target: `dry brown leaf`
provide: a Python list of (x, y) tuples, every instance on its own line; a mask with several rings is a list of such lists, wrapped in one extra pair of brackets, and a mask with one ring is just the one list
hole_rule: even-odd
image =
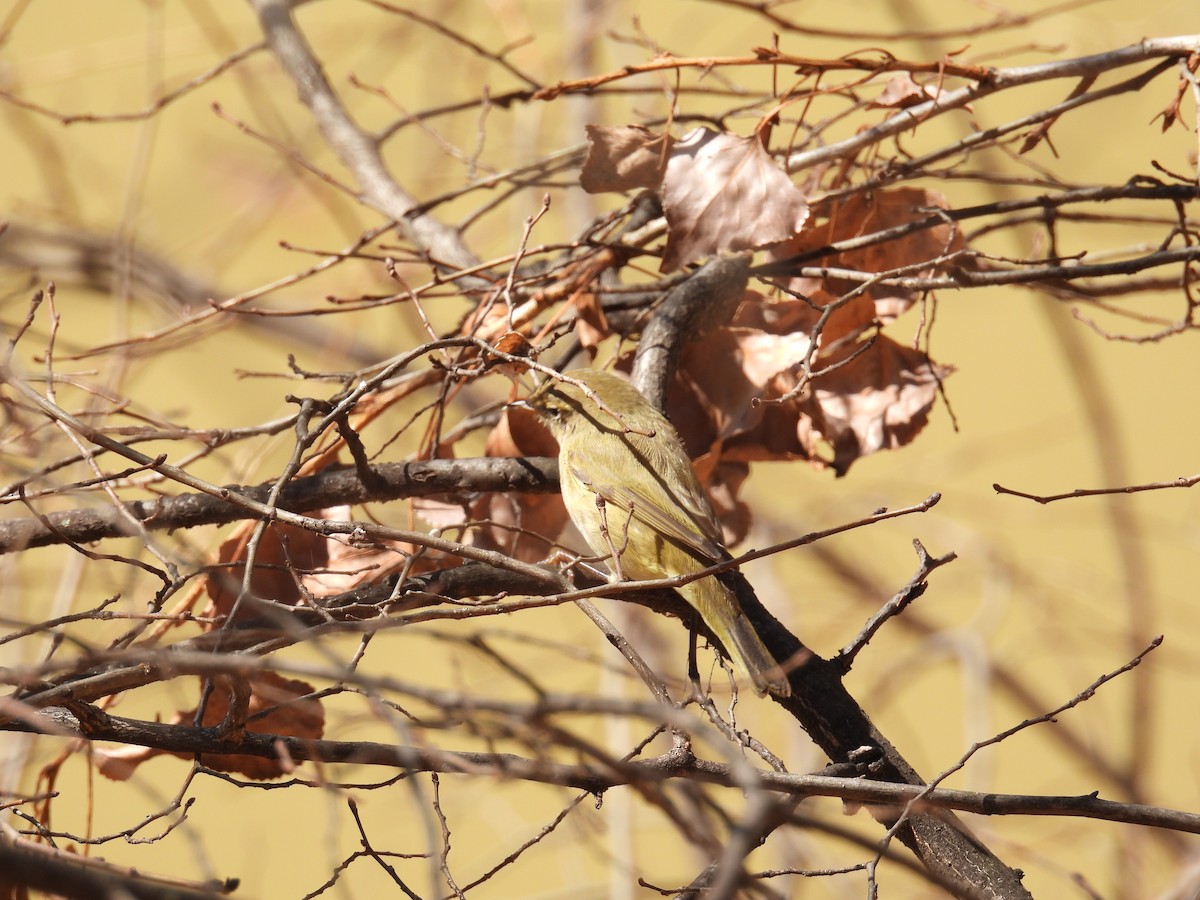
[(686, 350), (670, 394), (671, 418), (690, 452), (698, 456), (697, 472), (707, 484), (720, 465), (757, 461), (805, 459), (843, 474), (857, 457), (906, 444), (925, 425), (937, 392), (938, 382), (953, 370), (932, 364), (925, 355), (879, 335), (865, 350), (861, 341), (847, 343), (818, 355), (818, 367), (845, 360), (856, 351), (861, 354), (850, 363), (819, 376), (802, 394), (786, 403), (754, 403), (755, 398), (775, 399), (794, 390), (817, 312), (807, 304), (793, 299), (769, 299), (749, 292), (734, 320), (737, 325), (716, 330)]
[[(247, 683), (250, 692), (247, 716), (264, 713), (248, 722), (246, 731), (315, 740), (323, 736), (324, 714), (320, 701), (306, 697), (313, 692), (312, 686), (302, 681), (287, 679), (269, 671), (255, 677)], [(202, 764), (221, 771), (235, 772), (256, 780), (264, 780), (286, 775), (290, 768), (287, 762), (277, 759), (231, 754), (202, 754)], [(126, 746), (114, 750), (96, 749), (97, 771), (115, 781), (126, 781), (143, 761), (169, 752), (140, 747)], [(201, 719), (203, 727), (214, 727), (223, 721), (228, 711), (232, 682), (227, 678), (217, 678)], [(170, 721), (175, 724), (193, 724), (196, 710), (179, 711)], [(191, 760), (192, 754), (169, 754)]]
[[(907, 187), (902, 187), (854, 195), (833, 205), (824, 222), (770, 249), (772, 259), (784, 259), (837, 242), (921, 220), (930, 215), (930, 210), (949, 208), (945, 197), (938, 191)], [(949, 222), (943, 222), (897, 239), (826, 257), (806, 264), (876, 273), (935, 259), (963, 248), (961, 232)], [(875, 316), (881, 322), (890, 321), (909, 308), (916, 298), (915, 291), (875, 284), (866, 292), (875, 306)], [(786, 288), (806, 296), (814, 295), (822, 289), (835, 296), (851, 291), (858, 283), (846, 280), (796, 277), (782, 280)], [(906, 273), (912, 276), (930, 275), (937, 269), (932, 263), (928, 269)]]
[[(493, 343), (498, 352), (514, 357), (537, 359), (537, 350), (525, 335), (515, 331), (507, 331)], [(514, 379), (526, 373), (529, 367), (519, 360), (511, 362), (507, 361), (494, 360), (489, 365), (489, 371), (501, 374)]]
[(519, 407), (507, 407), (497, 426), (489, 435), (485, 448), (485, 455), (489, 457), (534, 456), (556, 456), (558, 452), (557, 442), (532, 410)]
[(668, 239), (661, 270), (669, 273), (690, 262), (717, 252), (754, 249), (786, 240), (802, 228), (810, 213), (804, 195), (768, 154), (756, 136), (746, 138), (699, 127), (686, 135), (673, 146), (662, 183), (662, 203), (668, 226)]
[[(787, 296), (753, 305), (744, 303), (735, 318), (734, 324), (760, 328), (772, 334), (780, 335), (801, 332), (807, 343), (822, 314), (817, 310), (835, 302), (838, 298), (818, 286), (811, 292), (806, 294), (807, 302)], [(823, 353), (842, 341), (855, 340), (865, 332), (881, 322), (877, 304), (870, 296), (863, 294), (836, 307), (824, 324), (819, 341)], [(763, 314), (771, 316), (770, 320), (760, 319)]]
[[(839, 362), (858, 350), (860, 355), (844, 366), (819, 375), (804, 393), (783, 404), (763, 404), (761, 418), (754, 428), (728, 439), (723, 449), (723, 461), (750, 461), (805, 459), (817, 466), (832, 468), (839, 476), (845, 474), (856, 459), (882, 450), (895, 449), (912, 441), (927, 422), (941, 382), (953, 372), (953, 368), (932, 363), (925, 354), (880, 335), (864, 350), (861, 344), (843, 347), (825, 362)], [(790, 392), (797, 384), (794, 374), (782, 373), (771, 384), (766, 396), (779, 397)]]
[[(922, 352), (879, 335), (869, 349), (847, 364), (814, 379), (812, 394), (800, 406), (811, 422), (811, 432), (798, 434), (810, 453), (815, 453), (814, 438), (822, 438), (832, 447), (834, 455), (830, 465), (841, 476), (857, 458), (886, 449), (894, 449), (909, 443), (926, 424), (941, 382), (953, 372), (953, 367), (936, 365)], [(848, 357), (854, 348), (847, 348), (838, 355)]]
[[(255, 568), (250, 580), (250, 590), (256, 595), (284, 605), (293, 605), (303, 601), (303, 597), (293, 573), (324, 568), (329, 560), (329, 539), (304, 529), (280, 523), (270, 523), (259, 544)], [(217, 561), (220, 565), (205, 582), (211, 603), (207, 615), (227, 615), (232, 612), (241, 589), (245, 571), (244, 562), (247, 542), (253, 533), (253, 529), (241, 529), (223, 543), (217, 552)], [(248, 611), (242, 610), (239, 615), (244, 616)]]
[(642, 126), (635, 125), (611, 127), (588, 125), (586, 131), (589, 142), (589, 150), (581, 172), (580, 181), (584, 190), (590, 193), (613, 191), (619, 192), (643, 188), (657, 189), (662, 180), (665, 163), (672, 144), (671, 136), (658, 134)]
[(739, 498), (741, 487), (748, 476), (750, 467), (747, 463), (731, 461), (722, 459), (704, 481), (713, 508), (722, 527), (722, 536), (726, 546), (733, 546), (745, 539), (753, 522), (752, 514), (748, 505)]
[(524, 562), (539, 562), (546, 559), (553, 550), (553, 542), (567, 525), (568, 517), (560, 496), (556, 494), (490, 493), (482, 497), (471, 506), (470, 514), (473, 521), (488, 522), (484, 527), (473, 529), (470, 543), (481, 548), (498, 550)]
[[(712, 481), (722, 466), (772, 460), (809, 460), (809, 449), (796, 439), (799, 414), (796, 401), (779, 406), (754, 402), (758, 397), (778, 397), (797, 379), (787, 366), (760, 384), (764, 372), (786, 360), (787, 341), (796, 341), (797, 361), (804, 358), (799, 344), (809, 339), (800, 332), (782, 335), (746, 329), (720, 329), (709, 336), (707, 358), (700, 350), (686, 355), (671, 391), (671, 417), (692, 454), (697, 454), (696, 471), (705, 485)], [(749, 367), (760, 367), (752, 378), (737, 360), (740, 353), (739, 342), (750, 348), (780, 340), (780, 344)], [(736, 520), (726, 522), (722, 516), (722, 526), (739, 533), (742, 527)], [(721, 505), (733, 510), (731, 496)], [(722, 344), (727, 348), (724, 355), (719, 355)]]
[[(411, 545), (393, 541), (383, 542), (376, 539), (374, 543), (386, 545), (364, 547), (354, 546), (344, 541), (330, 538), (326, 542), (326, 565), (321, 569), (305, 573), (300, 577), (303, 588), (317, 598), (334, 596), (368, 584), (376, 583), (406, 564), (415, 548)], [(348, 520), (352, 515), (350, 507), (335, 507), (320, 511), (320, 518)], [(423, 570), (419, 565), (411, 573), (416, 574)]]
[(768, 297), (753, 291), (748, 291), (731, 320), (730, 325), (761, 330), (773, 334), (787, 334), (797, 332), (809, 334), (816, 323), (819, 315), (812, 305), (789, 296)]
[[(381, 579), (404, 565), (414, 548), (397, 542), (385, 547), (363, 548), (349, 546), (343, 541), (282, 523), (270, 523), (260, 541), (250, 587), (252, 594), (278, 604), (293, 605), (307, 602), (306, 592), (318, 598), (332, 596)], [(221, 564), (204, 583), (211, 601), (205, 616), (229, 615), (243, 586), (246, 545), (252, 530), (240, 530), (222, 544), (217, 553), (217, 562)], [(311, 517), (345, 520), (351, 517), (351, 508), (343, 506), (308, 512)], [(259, 612), (248, 609), (239, 610), (239, 617), (258, 616)]]
[[(324, 584), (319, 580), (332, 578), (326, 569), (332, 558), (345, 562), (352, 551), (338, 543), (307, 530), (276, 522), (268, 525), (260, 539), (249, 587), (252, 594), (282, 605), (296, 605), (306, 601), (305, 591), (322, 596), (344, 590), (337, 584)], [(267, 672), (237, 683), (248, 696), (247, 716), (271, 709), (245, 726), (249, 731), (315, 739), (322, 735), (325, 714), (318, 699), (295, 700), (312, 692), (312, 686)], [(262, 611), (252, 603), (236, 608), (244, 577), (247, 546), (255, 528), (250, 524), (239, 528), (217, 549), (215, 565), (203, 584), (210, 604), (201, 617), (234, 616), (233, 621), (260, 615)], [(142, 762), (167, 751), (128, 746), (116, 750), (95, 750), (99, 772), (114, 780), (127, 780)], [(285, 775), (285, 764), (279, 760), (237, 755), (204, 755), (203, 763), (219, 770), (237, 772), (257, 780)], [(234, 681), (229, 678), (215, 678), (201, 723), (207, 728), (221, 723), (228, 712)], [(169, 721), (179, 724), (192, 724), (196, 711), (177, 711)], [(349, 512), (345, 507), (320, 512), (327, 517), (345, 518)], [(222, 626), (205, 624), (205, 631)], [(174, 754), (189, 759), (191, 754)]]
[(681, 357), (679, 378), (671, 395), (672, 420), (688, 447), (696, 454), (709, 452), (715, 444), (752, 429), (762, 419), (762, 408), (753, 402), (762, 396), (771, 379), (801, 363), (809, 348), (809, 339), (803, 331), (791, 331), (777, 334), (754, 328), (732, 326), (717, 329), (687, 347)]
[(598, 295), (593, 292), (584, 292), (573, 298), (576, 311), (575, 332), (583, 348), (590, 351), (610, 334), (611, 330)]
[(867, 104), (872, 108), (906, 108), (924, 102), (937, 96), (937, 91), (915, 82), (909, 73), (902, 73), (889, 79), (879, 97)]

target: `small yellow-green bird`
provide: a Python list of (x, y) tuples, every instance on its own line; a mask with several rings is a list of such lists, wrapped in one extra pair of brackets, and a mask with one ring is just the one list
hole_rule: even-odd
[[(585, 369), (565, 373), (566, 381), (550, 379), (542, 383), (524, 403), (542, 416), (558, 442), (561, 492), (571, 519), (595, 553), (610, 559), (616, 576), (635, 581), (693, 574), (730, 558), (722, 543), (720, 526), (676, 433), (667, 419), (630, 384), (609, 372)], [(723, 646), (740, 674), (749, 679), (757, 691), (790, 696), (788, 679), (749, 622), (733, 593), (712, 575), (685, 584), (676, 589), (698, 613)]]

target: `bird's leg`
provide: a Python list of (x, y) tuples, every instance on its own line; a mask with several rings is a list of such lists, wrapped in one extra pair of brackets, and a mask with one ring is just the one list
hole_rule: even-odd
[(554, 550), (542, 560), (541, 564), (555, 568), (560, 572), (564, 573), (573, 568), (582, 561), (593, 559), (571, 551), (559, 548)]
[(603, 580), (608, 574), (594, 564), (605, 561), (607, 557), (591, 555), (583, 555), (562, 549), (556, 549), (539, 564), (553, 567), (565, 574), (573, 571), (581, 571), (591, 578), (598, 578)]

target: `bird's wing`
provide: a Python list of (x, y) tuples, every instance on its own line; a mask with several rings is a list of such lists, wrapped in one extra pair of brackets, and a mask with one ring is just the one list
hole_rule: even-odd
[[(664, 500), (674, 500), (679, 513), (673, 514), (664, 508), (663, 502), (653, 497), (648, 497), (629, 487), (609, 480), (586, 476), (576, 465), (571, 467), (575, 476), (607, 504), (615, 507), (627, 515), (632, 511), (632, 515), (656, 532), (684, 549), (701, 561), (711, 563), (724, 560), (728, 556), (721, 544), (719, 526), (710, 512), (693, 509), (694, 505), (676, 493), (663, 490)], [(621, 522), (610, 517), (609, 522), (614, 534), (619, 533)]]

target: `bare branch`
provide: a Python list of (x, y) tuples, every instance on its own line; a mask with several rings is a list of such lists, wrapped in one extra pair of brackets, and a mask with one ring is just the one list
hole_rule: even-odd
[(1189, 488), (1200, 482), (1200, 475), (1186, 477), (1180, 477), (1168, 482), (1160, 482), (1111, 488), (1078, 489), (1065, 493), (1050, 495), (1037, 495), (1019, 491), (996, 484), (991, 485), (998, 494), (1006, 494), (1032, 500), (1040, 504), (1045, 504), (1065, 499), (1073, 499), (1082, 497), (1132, 493), (1177, 488)]
[(421, 213), (410, 215), (418, 205), (417, 200), (397, 183), (385, 165), (376, 142), (355, 124), (327, 80), (322, 67), (299, 30), (292, 16), (293, 0), (248, 0), (257, 14), (268, 45), (296, 86), (301, 100), (309, 109), (329, 145), (356, 177), (365, 202), (398, 224), (422, 252), (441, 265), (456, 269), (473, 267), (478, 261), (456, 231)]

